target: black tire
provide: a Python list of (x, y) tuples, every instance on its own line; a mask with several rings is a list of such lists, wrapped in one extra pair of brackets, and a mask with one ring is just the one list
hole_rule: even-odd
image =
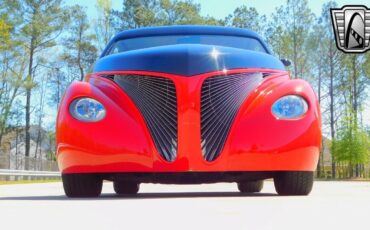
[(239, 182), (238, 184), (238, 188), (240, 192), (245, 193), (251, 193), (260, 192), (262, 190), (263, 186), (263, 180), (260, 180), (256, 181), (251, 181)]
[(312, 172), (294, 171), (290, 172), (281, 172), (277, 174), (274, 178), (274, 183), (276, 192), (280, 195), (307, 195), (311, 192), (313, 185), (314, 177), (314, 173)]
[(140, 184), (139, 184), (135, 182), (130, 182), (114, 181), (113, 184), (115, 193), (119, 195), (128, 195), (137, 194), (139, 190)]
[(79, 197), (97, 197), (101, 194), (103, 181), (100, 177), (94, 174), (63, 174), (62, 177), (64, 190), (67, 197), (72, 197), (70, 198)]

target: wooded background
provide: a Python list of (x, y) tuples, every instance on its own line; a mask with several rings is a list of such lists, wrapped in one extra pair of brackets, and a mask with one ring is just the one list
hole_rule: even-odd
[(113, 10), (110, 0), (97, 0), (95, 18), (88, 18), (84, 7), (78, 5), (68, 6), (61, 0), (0, 0), (0, 154), (12, 157), (24, 156), (38, 160), (55, 160), (55, 120), (56, 110), (65, 90), (71, 82), (82, 80), (112, 36), (120, 31), (149, 26), (184, 24), (200, 24), (230, 26), (250, 29), (259, 33), (271, 47), (277, 57), (290, 59), (293, 63), (289, 69), (293, 78), (302, 78), (310, 82), (314, 88), (320, 101), (323, 120), (323, 146), (317, 173), (317, 177), (334, 178), (369, 177), (370, 131), (368, 120), (369, 113), (370, 52), (363, 54), (345, 54), (337, 49), (331, 23), (330, 8), (339, 8), (335, 1), (323, 3), (321, 15), (315, 15), (307, 6), (307, 0), (289, 0), (276, 9), (272, 15), (261, 15), (255, 8), (244, 5), (239, 6), (223, 20), (200, 14), (201, 6), (189, 0), (182, 1), (160, 0), (122, 0), (122, 10)]

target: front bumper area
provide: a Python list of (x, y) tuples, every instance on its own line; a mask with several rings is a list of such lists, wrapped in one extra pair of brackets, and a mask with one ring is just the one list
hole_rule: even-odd
[(205, 183), (236, 182), (240, 182), (261, 180), (273, 178), (280, 172), (272, 171), (248, 172), (239, 171), (241, 172), (178, 172), (165, 173), (167, 172), (145, 173), (142, 172), (138, 173), (100, 173), (94, 174), (98, 177), (104, 180), (125, 182), (144, 183), (176, 184), (200, 184)]
[[(178, 100), (178, 142), (176, 159), (171, 162), (164, 160), (157, 150), (142, 115), (133, 102), (122, 89), (113, 82), (98, 76), (91, 76), (88, 81), (75, 83), (69, 88), (60, 106), (57, 123), (57, 158), (61, 173), (140, 173), (181, 172), (185, 173), (202, 172), (255, 172), (288, 171), (315, 171), (318, 159), (321, 140), (320, 113), (316, 98), (310, 86), (302, 80), (289, 80), (287, 73), (281, 72), (267, 78), (249, 95), (240, 107), (232, 125), (223, 149), (215, 161), (207, 161), (203, 158), (201, 149), (200, 104), (200, 91), (203, 81), (209, 77), (222, 73), (210, 73), (188, 78), (160, 73), (146, 73), (140, 72), (140, 74), (170, 78), (175, 83)], [(68, 111), (68, 106), (74, 99), (83, 96), (91, 97), (103, 103), (107, 111), (106, 118), (99, 122), (93, 123), (83, 123), (71, 117)], [(278, 98), (289, 94), (297, 94), (305, 98), (310, 106), (307, 112), (302, 118), (294, 120), (277, 120), (271, 112), (271, 106)], [(261, 71), (257, 69), (232, 70), (231, 73)], [(116, 74), (137, 74), (138, 72), (127, 71)]]
[(252, 172), (263, 171), (313, 171), (315, 170), (319, 154), (319, 149), (312, 147), (301, 149), (296, 149), (288, 152), (276, 153), (245, 153), (230, 157), (224, 158), (214, 163), (210, 163), (201, 161), (196, 165), (191, 163), (191, 159), (185, 157), (178, 159), (172, 163), (165, 162), (158, 159), (154, 161), (153, 157), (127, 153), (106, 155), (89, 153), (70, 148), (63, 147), (59, 151), (58, 161), (60, 168), (63, 173), (94, 173), (98, 172), (107, 173), (132, 172), (217, 172), (240, 171), (248, 171)]

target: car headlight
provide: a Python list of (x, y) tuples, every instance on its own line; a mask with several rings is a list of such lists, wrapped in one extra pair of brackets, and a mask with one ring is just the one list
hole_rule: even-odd
[(106, 115), (106, 111), (104, 107), (101, 103), (94, 99), (85, 97), (80, 98), (76, 99), (70, 104), (69, 110), (72, 116), (77, 119), (81, 121), (90, 122), (94, 122), (102, 120), (105, 116)]
[(276, 101), (272, 106), (272, 112), (277, 118), (282, 119), (294, 119), (302, 116), (307, 112), (308, 108), (307, 102), (302, 97), (295, 95), (289, 95), (281, 98)]

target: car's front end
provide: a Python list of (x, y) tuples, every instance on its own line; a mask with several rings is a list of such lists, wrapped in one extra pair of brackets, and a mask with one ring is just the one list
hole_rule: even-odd
[[(321, 138), (319, 106), (315, 94), (307, 82), (290, 78), (280, 61), (266, 53), (221, 46), (202, 44), (176, 44), (178, 45), (160, 46), (103, 56), (97, 63), (93, 73), (87, 76), (84, 82), (75, 82), (68, 89), (60, 106), (57, 122), (57, 158), (63, 178), (67, 195), (74, 196), (99, 195), (99, 186), (91, 186), (105, 179), (114, 181), (117, 193), (136, 193), (140, 183), (186, 183), (239, 182), (239, 190), (252, 191), (248, 185), (267, 178), (273, 178), (277, 181), (291, 173), (302, 172), (297, 176), (310, 181), (318, 161)], [(90, 192), (76, 191), (71, 186), (81, 181), (91, 188)], [(281, 194), (291, 194), (282, 188), (283, 181), (277, 187)], [(306, 188), (297, 194), (307, 194), (312, 188)], [(178, 34), (186, 28), (191, 31), (191, 27), (178, 27)], [(218, 28), (219, 33), (228, 33)]]

